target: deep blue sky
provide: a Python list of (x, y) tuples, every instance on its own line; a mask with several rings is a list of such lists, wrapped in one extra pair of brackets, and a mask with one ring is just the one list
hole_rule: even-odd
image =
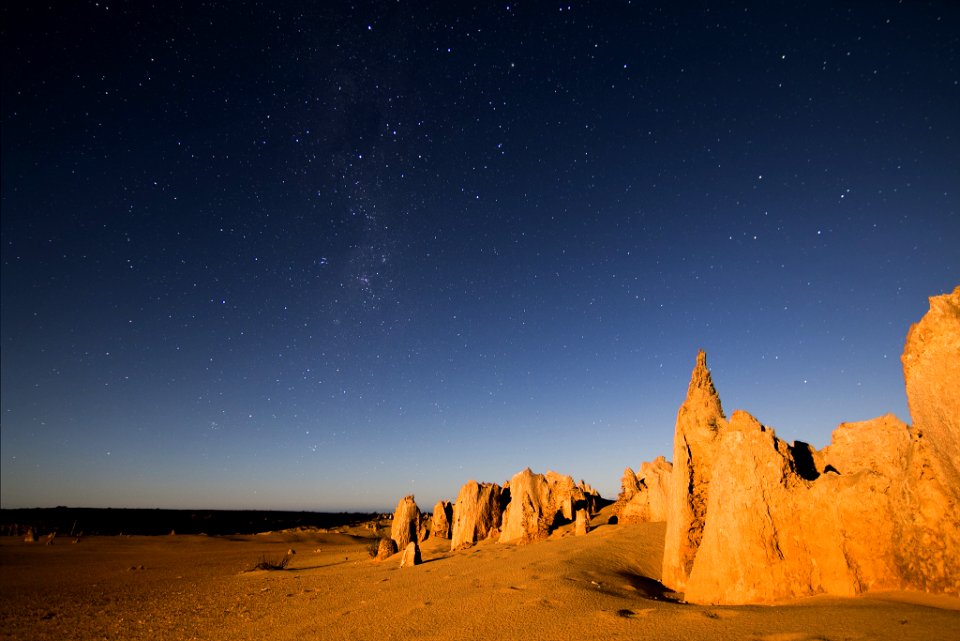
[(899, 359), (907, 328), (926, 311), (926, 297), (952, 289), (960, 278), (960, 3), (599, 2), (205, 3), (54, 2), (52, 6), (13, 0), (2, 8), (2, 455), (0, 503), (4, 507), (64, 505), (338, 510), (387, 508), (411, 491), (427, 509), (471, 478), (501, 482), (526, 466), (573, 474), (615, 497), (623, 468), (672, 451), (673, 425), (698, 348), (705, 348), (725, 409), (746, 408), (785, 437), (824, 446), (837, 423), (892, 412), (909, 421)]

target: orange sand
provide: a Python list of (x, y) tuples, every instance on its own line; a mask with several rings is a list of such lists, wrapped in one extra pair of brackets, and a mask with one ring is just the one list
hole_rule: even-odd
[[(517, 547), (488, 541), (466, 551), (450, 553), (448, 540), (427, 540), (422, 546), (424, 564), (399, 570), (400, 554), (377, 564), (366, 553), (372, 532), (358, 527), (342, 533), (299, 532), (248, 536), (92, 537), (75, 544), (60, 538), (51, 547), (10, 538), (0, 540), (0, 639), (219, 639), (357, 639), (517, 640), (590, 639), (752, 639), (770, 641), (889, 639), (955, 639), (960, 632), (960, 599), (912, 593), (888, 593), (849, 599), (820, 597), (774, 606), (704, 607), (652, 599), (658, 585), (643, 577), (658, 576), (663, 544), (664, 524), (606, 525), (602, 514), (588, 537), (573, 537), (569, 525), (544, 543)], [(298, 551), (285, 571), (248, 571), (262, 557), (279, 558), (291, 547)]]

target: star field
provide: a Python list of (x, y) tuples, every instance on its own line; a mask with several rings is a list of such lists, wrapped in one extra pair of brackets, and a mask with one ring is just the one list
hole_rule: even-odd
[(953, 289), (960, 274), (960, 59), (960, 9), (952, 3), (650, 3), (622, 2), (375, 3), (6, 3), (2, 11), (2, 506), (67, 506), (340, 509), (385, 509), (411, 491), (428, 507), (470, 478), (501, 482), (525, 466), (573, 474), (615, 497), (623, 468), (671, 451), (674, 419), (699, 347), (705, 348), (725, 409), (745, 408), (784, 437), (824, 446), (836, 424), (892, 412), (909, 421), (899, 360), (906, 331), (926, 311), (926, 297)]

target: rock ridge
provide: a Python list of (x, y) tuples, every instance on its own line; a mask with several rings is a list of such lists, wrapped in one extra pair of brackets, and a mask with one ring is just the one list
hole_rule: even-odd
[[(763, 603), (817, 594), (855, 595), (871, 590), (919, 590), (960, 596), (960, 358), (960, 286), (951, 293), (930, 298), (930, 311), (908, 331), (902, 361), (912, 427), (892, 415), (837, 426), (829, 446), (819, 451), (800, 441), (788, 444), (749, 413), (739, 410), (726, 420), (703, 352), (698, 353), (686, 398), (677, 416), (661, 582), (691, 602), (723, 604)], [(639, 493), (626, 472), (623, 495)]]

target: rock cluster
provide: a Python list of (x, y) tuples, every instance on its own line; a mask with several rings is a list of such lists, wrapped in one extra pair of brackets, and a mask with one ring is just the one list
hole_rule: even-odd
[(818, 452), (803, 442), (787, 443), (749, 414), (739, 410), (726, 420), (702, 352), (698, 356), (687, 395), (677, 417), (662, 580), (670, 588), (684, 593), (687, 601), (702, 603), (760, 603), (820, 593), (851, 595), (879, 589), (912, 589), (960, 595), (960, 450), (960, 287), (954, 293), (930, 299), (930, 312), (909, 331), (902, 361), (913, 425), (908, 426), (892, 415), (838, 426), (829, 446)]
[(462, 549), (489, 538), (505, 543), (527, 543), (545, 538), (559, 525), (576, 522), (579, 517), (584, 523), (578, 527), (578, 533), (585, 534), (589, 528), (589, 519), (602, 499), (596, 491), (583, 481), (576, 483), (572, 477), (549, 471), (544, 475), (533, 473), (529, 468), (517, 474), (502, 486), (492, 483), (481, 483), (471, 480), (462, 486), (451, 511), (449, 503), (442, 501), (435, 507), (432, 524), (435, 536), (443, 536), (445, 523), (450, 522), (451, 550)]
[(528, 543), (544, 539), (560, 524), (573, 522), (580, 510), (588, 515), (594, 494), (587, 494), (582, 486), (576, 484), (571, 477), (548, 471), (546, 475), (535, 474), (528, 468), (511, 477), (509, 484), (511, 499), (504, 515), (499, 539), (500, 543)]
[(673, 465), (660, 455), (652, 462), (643, 462), (637, 474), (628, 466), (624, 472), (621, 483), (622, 489), (613, 510), (620, 524), (647, 522), (659, 522), (666, 521), (671, 487)]

